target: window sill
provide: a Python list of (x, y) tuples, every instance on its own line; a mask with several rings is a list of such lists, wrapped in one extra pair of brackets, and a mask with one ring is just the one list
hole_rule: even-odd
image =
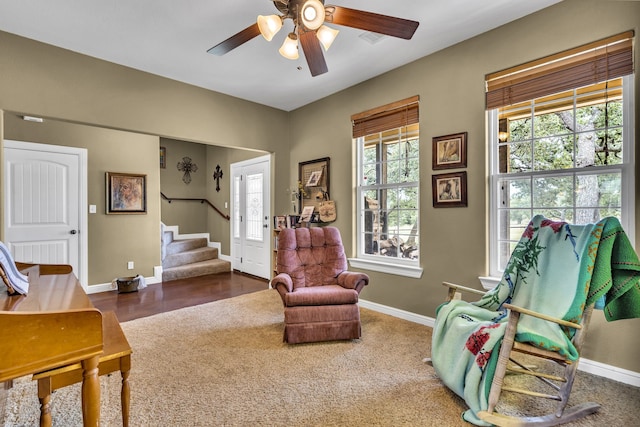
[(486, 290), (490, 290), (496, 287), (499, 283), (501, 279), (498, 277), (486, 277), (480, 276), (482, 277), (478, 277), (481, 283), (483, 288)]
[(422, 267), (411, 266), (400, 264), (385, 263), (377, 261), (365, 260), (357, 258), (349, 258), (348, 260), (351, 266), (355, 268), (364, 269), (379, 272), (413, 278), (421, 278), (423, 271)]

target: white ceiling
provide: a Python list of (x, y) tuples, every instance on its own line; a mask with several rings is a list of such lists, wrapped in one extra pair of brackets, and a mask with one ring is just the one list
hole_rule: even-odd
[(556, 3), (561, 0), (330, 0), (326, 3), (419, 21), (419, 26), (413, 38), (408, 41), (385, 36), (373, 45), (362, 37), (364, 31), (335, 26), (341, 32), (325, 56), (329, 72), (316, 77), (310, 75), (303, 55), (296, 61), (287, 60), (278, 54), (278, 49), (292, 26), (290, 19), (270, 43), (259, 36), (223, 56), (207, 54), (208, 49), (254, 23), (258, 14), (268, 15), (278, 13), (271, 0), (0, 0), (0, 30), (43, 42), (101, 59), (287, 111), (292, 110), (420, 58)]

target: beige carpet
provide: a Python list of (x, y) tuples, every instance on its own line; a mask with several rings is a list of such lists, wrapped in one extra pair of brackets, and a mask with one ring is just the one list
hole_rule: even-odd
[[(134, 350), (132, 371), (131, 426), (464, 426), (459, 416), (465, 407), (463, 402), (441, 385), (431, 366), (421, 361), (430, 354), (430, 328), (361, 308), (364, 337), (356, 341), (307, 344), (292, 346), (282, 343), (283, 317), (280, 299), (274, 290), (266, 290), (233, 298), (123, 323), (123, 328)], [(640, 390), (581, 372), (574, 386), (579, 397), (589, 397), (604, 405), (599, 414), (572, 424), (577, 426), (638, 425), (637, 409), (640, 405)], [(10, 392), (4, 426), (37, 426), (39, 413), (36, 384), (28, 378), (21, 378)], [(81, 426), (79, 386), (71, 386), (54, 393), (52, 400), (54, 426)], [(103, 426), (120, 426), (120, 376), (101, 377)]]

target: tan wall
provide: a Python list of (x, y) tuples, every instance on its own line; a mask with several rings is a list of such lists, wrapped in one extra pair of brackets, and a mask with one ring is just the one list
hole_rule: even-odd
[[(149, 213), (144, 216), (105, 216), (103, 208), (89, 218), (89, 285), (105, 283), (120, 275), (128, 275), (132, 272), (126, 269), (126, 261), (134, 260), (137, 273), (152, 276), (154, 266), (160, 266), (159, 232), (160, 228), (160, 171), (158, 159), (159, 136), (175, 139), (271, 152), (288, 152), (287, 141), (280, 136), (289, 121), (285, 112), (227, 96), (85, 56), (0, 31), (0, 50), (4, 58), (0, 63), (0, 108), (8, 125), (0, 128), (0, 140), (12, 138), (57, 144), (92, 147), (89, 151), (90, 164), (89, 203), (104, 206), (104, 170), (143, 170), (149, 174)], [(45, 117), (45, 127), (52, 132), (28, 132), (21, 121), (13, 120), (19, 113)], [(281, 168), (275, 172), (274, 179), (288, 181), (288, 170)], [(207, 164), (202, 164), (201, 177), (207, 172)], [(120, 134), (106, 129), (126, 130)], [(207, 224), (206, 213), (200, 222)], [(288, 161), (288, 153), (282, 157)], [(0, 209), (0, 220), (4, 217)]]
[[(289, 115), (285, 112), (131, 69), (64, 50), (6, 33), (0, 31), (0, 49), (4, 58), (0, 63), (0, 110), (63, 120), (187, 141), (230, 147), (248, 147), (265, 152), (275, 153), (275, 157), (288, 161), (288, 151), (286, 133)], [(288, 169), (281, 168), (273, 172), (278, 180), (288, 181)], [(276, 195), (275, 203), (284, 203)]]
[[(206, 198), (207, 188), (207, 145), (174, 140), (165, 138), (160, 138), (160, 146), (166, 147), (166, 168), (160, 168), (161, 191), (165, 196), (176, 198)], [(207, 228), (207, 212), (208, 206), (199, 202), (174, 201), (170, 203), (161, 198), (161, 219), (164, 224), (170, 226), (179, 226), (180, 234), (199, 233), (205, 232)], [(178, 170), (177, 165), (185, 157), (189, 157), (192, 163), (197, 166), (197, 170), (190, 174), (191, 182), (187, 184), (183, 181), (184, 173)]]
[(270, 152), (285, 148), (287, 141), (282, 138), (281, 130), (286, 129), (287, 112), (267, 107), (93, 58), (6, 33), (0, 31), (0, 51), (4, 55), (0, 65), (0, 107), (4, 110), (154, 135), (181, 140), (231, 147), (250, 147)]
[[(362, 298), (431, 317), (444, 297), (440, 282), (446, 279), (479, 287), (476, 276), (486, 274), (487, 233), (487, 158), (486, 154), (483, 79), (485, 74), (630, 29), (639, 30), (640, 2), (585, 0), (566, 0), (553, 7), (447, 49), (288, 114), (283, 112), (108, 63), (0, 32), (0, 110), (19, 112), (176, 139), (230, 147), (245, 147), (274, 153), (272, 196), (276, 213), (290, 212), (290, 202), (286, 190), (296, 182), (298, 162), (331, 156), (331, 194), (338, 204), (338, 219), (335, 224), (342, 230), (348, 251), (353, 251), (353, 160), (349, 118), (352, 114), (413, 95), (421, 96), (420, 120), (423, 148), (421, 157), (421, 261), (424, 272), (422, 279), (407, 279), (371, 272), (372, 281)], [(469, 132), (469, 207), (437, 210), (431, 207), (431, 137), (460, 131)], [(597, 314), (589, 336), (588, 358), (640, 373), (640, 339), (636, 333), (640, 320), (630, 320), (607, 324)], [(640, 85), (636, 74), (636, 107)], [(640, 120), (636, 112), (636, 136)]]
[[(640, 20), (640, 2), (617, 2), (585, 0), (569, 0), (535, 14), (421, 59), (413, 63), (292, 112), (291, 117), (291, 170), (296, 171), (298, 162), (326, 156), (331, 156), (331, 195), (338, 203), (338, 219), (335, 224), (340, 228), (349, 251), (356, 251), (353, 236), (355, 212), (352, 145), (349, 119), (352, 114), (415, 95), (420, 95), (421, 177), (420, 207), (421, 262), (424, 272), (422, 279), (405, 278), (369, 271), (371, 283), (362, 293), (361, 298), (428, 316), (434, 316), (436, 307), (442, 302), (445, 292), (440, 283), (446, 280), (481, 288), (477, 278), (487, 274), (488, 150), (485, 137), (484, 76), (489, 73), (631, 29), (638, 31)], [(434, 136), (468, 131), (468, 208), (436, 209), (432, 207), (431, 184), (431, 140)], [(596, 312), (589, 336), (586, 357), (640, 373), (640, 338), (636, 331), (640, 326), (640, 319), (628, 320), (608, 324)], [(640, 111), (638, 97), (640, 73), (636, 73), (636, 112)], [(640, 243), (640, 224), (636, 216), (636, 241)], [(640, 124), (636, 113), (636, 136)]]
[[(89, 145), (94, 134), (102, 143), (99, 157), (89, 153), (90, 158), (113, 159), (107, 162), (109, 170), (116, 170), (130, 164), (119, 162), (119, 153), (135, 153), (129, 158), (135, 171), (141, 165), (149, 165), (150, 187), (154, 208), (146, 215), (128, 222), (124, 229), (120, 228), (120, 220), (114, 220), (112, 216), (95, 221), (102, 213), (90, 218), (91, 236), (108, 236), (115, 241), (96, 243), (90, 238), (89, 285), (104, 283), (131, 271), (121, 271), (122, 260), (112, 254), (125, 252), (127, 261), (131, 253), (122, 251), (123, 247), (138, 251), (144, 259), (136, 263), (135, 271), (151, 277), (154, 266), (160, 265), (159, 232), (160, 227), (158, 137), (232, 147), (250, 146), (257, 150), (267, 151), (288, 164), (288, 144), (281, 131), (287, 128), (288, 116), (285, 112), (99, 60), (0, 31), (0, 50), (4, 59), (0, 62), (0, 107), (6, 121), (18, 114), (27, 114), (46, 118), (46, 123), (74, 123), (88, 126), (74, 128), (58, 127), (40, 141), (51, 143)], [(18, 122), (12, 121), (12, 125), (0, 127), (0, 145), (3, 138), (20, 137), (36, 140), (18, 132)], [(104, 181), (90, 182), (90, 203), (94, 203), (92, 192), (104, 192)], [(274, 180), (288, 181), (288, 169), (280, 168), (274, 172)], [(84, 141), (65, 141), (66, 132), (85, 134)], [(106, 132), (106, 129), (125, 130), (120, 140), (101, 136), (119, 134)], [(150, 138), (143, 135), (152, 135), (153, 147), (131, 141)], [(141, 242), (151, 242), (153, 249), (140, 248)], [(130, 224), (136, 224), (135, 233), (127, 234)], [(4, 218), (3, 207), (0, 211), (0, 221)], [(273, 203), (285, 203), (276, 197)], [(202, 175), (208, 170), (203, 163)], [(108, 167), (101, 167), (100, 175)]]
[[(118, 277), (140, 274), (153, 277), (153, 267), (160, 264), (160, 231), (159, 222), (160, 214), (158, 160), (158, 137), (50, 120), (40, 123), (26, 122), (16, 115), (7, 113), (4, 117), (6, 127), (4, 137), (13, 140), (77, 147), (87, 149), (88, 165), (88, 203), (96, 206), (97, 213), (88, 215), (88, 284), (107, 283)], [(147, 213), (143, 215), (105, 215), (106, 206), (105, 171), (143, 174), (147, 175)], [(135, 270), (127, 270), (127, 261), (134, 261)]]
[[(222, 214), (230, 216), (231, 212), (231, 204), (230, 187), (231, 182), (230, 167), (232, 163), (242, 161), (264, 155), (264, 152), (237, 148), (231, 148), (160, 138), (160, 145), (166, 147), (167, 159), (166, 168), (160, 168), (161, 190), (167, 197), (173, 197), (205, 199), (212, 203)], [(181, 234), (208, 232), (210, 236), (210, 241), (221, 242), (221, 252), (225, 255), (230, 255), (230, 222), (207, 204), (193, 201), (174, 201), (170, 203), (165, 200), (161, 200), (161, 214), (162, 222), (166, 225), (177, 225)], [(196, 172), (191, 174), (192, 181), (189, 185), (182, 181), (183, 173), (178, 171), (177, 165), (185, 156), (190, 157), (198, 168)], [(219, 180), (220, 190), (216, 192), (216, 181), (212, 178), (219, 164), (223, 177)]]

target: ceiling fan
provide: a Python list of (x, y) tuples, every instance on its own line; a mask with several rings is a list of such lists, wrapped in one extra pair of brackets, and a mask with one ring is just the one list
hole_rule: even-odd
[(350, 27), (409, 40), (417, 29), (420, 22), (359, 10), (332, 5), (324, 6), (324, 0), (272, 0), (275, 6), (282, 15), (258, 16), (257, 22), (211, 48), (206, 52), (221, 56), (261, 34), (267, 41), (271, 41), (273, 37), (281, 28), (285, 19), (292, 19), (295, 28), (288, 35), (279, 51), (283, 57), (294, 60), (298, 58), (298, 42), (301, 46), (312, 76), (320, 75), (328, 71), (321, 44), (327, 51), (339, 31), (328, 27), (325, 23)]

